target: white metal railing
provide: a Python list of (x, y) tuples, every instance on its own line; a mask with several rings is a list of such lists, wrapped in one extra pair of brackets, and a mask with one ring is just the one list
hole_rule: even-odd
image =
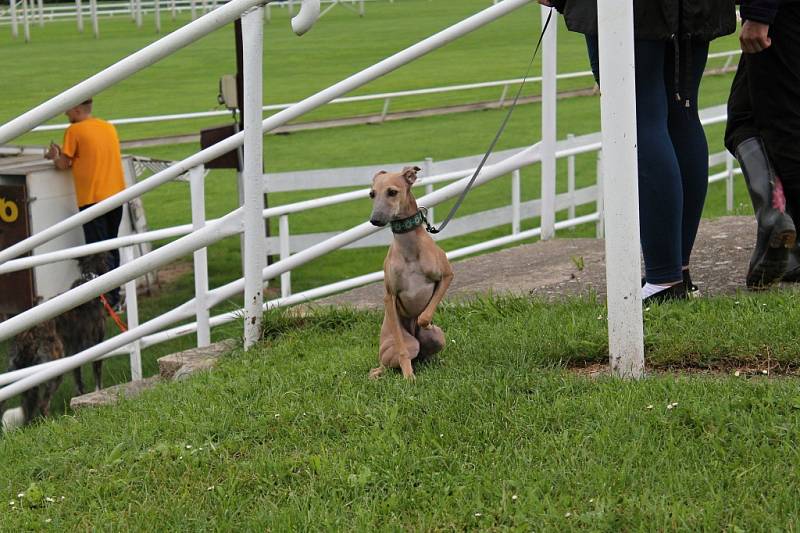
[[(58, 314), (187, 253), (201, 249), (227, 236), (242, 232), (263, 232), (262, 212), (246, 202), (245, 207), (237, 209), (217, 221), (78, 287), (37, 306), (0, 324), (0, 339), (5, 339), (35, 324)], [(6, 142), (77, 103), (99, 90), (126, 77), (186, 44), (193, 39), (234, 18), (237, 12), (245, 11), (244, 22), (250, 16), (263, 17), (263, 11), (251, 0), (234, 0), (23, 115), (0, 128), (0, 143)], [(263, 121), (260, 128), (265, 132), (440, 47), (527, 4), (529, 0), (506, 0), (501, 4), (488, 8), (334, 85)], [(0, 262), (16, 257), (45, 241), (109, 210), (138, 195), (242, 144), (246, 130), (200, 152), (65, 221), (0, 252)], [(138, 340), (175, 322), (193, 316), (196, 310), (196, 302), (192, 300), (177, 308), (80, 353), (57, 362), (0, 390), (0, 399), (6, 399), (20, 392)], [(245, 278), (207, 292), (208, 309), (245, 289), (245, 303), (252, 302), (260, 294), (263, 282), (301, 264), (378, 230), (370, 225), (362, 225), (341, 234), (327, 242), (310, 248), (265, 268), (255, 277), (246, 269)], [(307, 0), (302, 5), (307, 15), (304, 20), (303, 11), (292, 21), (307, 28), (319, 14), (319, 3)], [(456, 182), (428, 195), (427, 201), (431, 205), (456, 195), (464, 183)], [(517, 155), (486, 170), (479, 179), (479, 183), (495, 178), (505, 165), (519, 163)], [(246, 307), (245, 316), (247, 341), (252, 340), (253, 328), (261, 316)], [(253, 135), (252, 117), (244, 117), (250, 125), (249, 142), (244, 151), (253, 153), (262, 139), (261, 135)], [(260, 79), (260, 61), (249, 61), (245, 56), (245, 63), (259, 66), (245, 71), (245, 83)], [(246, 157), (244, 174), (248, 181), (255, 181), (261, 188), (261, 174), (249, 173)], [(246, 108), (260, 119), (261, 110), (259, 105)], [(244, 219), (249, 224), (242, 228)]]
[[(340, 249), (380, 230), (368, 223), (361, 224), (292, 254), (286, 243), (289, 237), (286, 217), (281, 225), (285, 230), (281, 261), (268, 266), (251, 267), (263, 261), (264, 251), (257, 260), (245, 255), (245, 277), (209, 291), (202, 283), (196, 285), (197, 297), (165, 313), (76, 355), (38, 367), (1, 375), (0, 401), (93, 360), (116, 353), (137, 343), (142, 347), (191, 331), (231, 320), (242, 314), (230, 313), (208, 318), (208, 310), (236, 294), (245, 293), (245, 341), (253, 342), (261, 308), (295, 303), (381, 275), (376, 273), (295, 295), (286, 290), (282, 298), (262, 305), (259, 300), (264, 281), (285, 275), (293, 269), (327, 253)], [(262, 217), (288, 216), (288, 206), (266, 209), (246, 200), (245, 205), (214, 221), (204, 221), (201, 210), (193, 210), (193, 232), (0, 324), (0, 341), (37, 323), (50, 318), (191, 252), (201, 251), (214, 242), (243, 232), (264, 242)], [(255, 0), (234, 0), (14, 120), (0, 127), (0, 143), (6, 142), (108, 86), (139, 70), (244, 12), (248, 28), (253, 28), (263, 12)], [(244, 131), (181, 161), (103, 202), (0, 252), (0, 266), (54, 237), (118, 206), (186, 172), (194, 176), (193, 202), (197, 201), (202, 164), (245, 143), (245, 152), (260, 154), (262, 137), (257, 131), (261, 104), (246, 106), (250, 111)], [(352, 76), (260, 122), (261, 131), (268, 131), (509, 13), (527, 4), (529, 0), (505, 0)], [(512, 197), (519, 198), (519, 169), (541, 161), (545, 157), (567, 157), (599, 149), (599, 141), (569, 148), (560, 153), (542, 154), (543, 148), (535, 145), (485, 167), (476, 181), (477, 186), (512, 172)], [(451, 253), (455, 257), (545, 234), (545, 228), (521, 231), (518, 218), (512, 225), (512, 235), (468, 247)], [(420, 203), (431, 207), (459, 194), (467, 181), (463, 178), (419, 198)], [(258, 161), (245, 160), (245, 197), (258, 198), (263, 187)], [(556, 197), (553, 187), (552, 198), (541, 197), (539, 214), (565, 209), (580, 191), (568, 191), (567, 196)], [(260, 61), (246, 55), (245, 84), (260, 83)], [(602, 222), (602, 211), (551, 225), (552, 230), (590, 222)], [(319, 13), (319, 4), (306, 0), (306, 19), (298, 22), (306, 29)], [(171, 325), (196, 316), (197, 324), (164, 330)], [(196, 274), (205, 276), (202, 255), (195, 254)], [(252, 40), (256, 32), (247, 31), (250, 52), (259, 52)], [(512, 218), (519, 216), (523, 204), (517, 201), (511, 210)], [(604, 187), (595, 187), (595, 194), (601, 194)], [(543, 105), (555, 105), (546, 98)], [(346, 194), (365, 194), (361, 190)], [(601, 207), (602, 196), (595, 199)]]

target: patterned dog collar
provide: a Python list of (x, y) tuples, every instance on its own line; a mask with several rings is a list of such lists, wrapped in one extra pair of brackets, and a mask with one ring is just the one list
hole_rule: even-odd
[(406, 233), (423, 224), (425, 217), (421, 210), (410, 217), (403, 219), (391, 221), (391, 231), (396, 234)]

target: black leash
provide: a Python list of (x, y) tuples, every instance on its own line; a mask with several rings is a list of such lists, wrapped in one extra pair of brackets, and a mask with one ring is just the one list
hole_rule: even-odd
[[(549, 12), (543, 28), (539, 37), (522, 82), (504, 119), (497, 133), (486, 152), (467, 185), (462, 192), (459, 198), (441, 224), (438, 229), (432, 226), (427, 220), (427, 218), (424, 219), (428, 233), (435, 234), (441, 232), (448, 224), (462, 203), (489, 157), (502, 134), (517, 104), (523, 88), (528, 77), (536, 56), (539, 50), (544, 36), (551, 20), (553, 9), (551, 8)], [(427, 208), (421, 207), (424, 216), (427, 217)]]

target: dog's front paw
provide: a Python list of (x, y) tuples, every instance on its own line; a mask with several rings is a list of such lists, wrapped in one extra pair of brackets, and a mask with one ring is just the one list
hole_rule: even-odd
[(417, 321), (417, 325), (422, 328), (427, 329), (431, 327), (432, 321), (432, 314), (423, 313), (418, 317)]
[(368, 378), (372, 380), (376, 380), (380, 378), (383, 374), (385, 369), (385, 367), (381, 366), (378, 367), (373, 369), (369, 372)]

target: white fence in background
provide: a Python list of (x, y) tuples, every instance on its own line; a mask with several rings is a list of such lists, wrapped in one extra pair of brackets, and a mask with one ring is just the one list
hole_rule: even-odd
[[(511, 79), (490, 81), (382, 93), (369, 94), (339, 98), (332, 100), (329, 104), (342, 104), (382, 100), (383, 105), (379, 121), (384, 121), (388, 114), (393, 100), (435, 94), (447, 94), (491, 88), (502, 88), (497, 101), (498, 107), (508, 103), (509, 90), (523, 82), (522, 78)], [(216, 117), (230, 117), (231, 112), (227, 110), (207, 111), (125, 118), (109, 119), (111, 123), (116, 125), (145, 124), (176, 121), (188, 121)], [(740, 49), (709, 54), (709, 61), (724, 60), (721, 66), (717, 67), (723, 71), (731, 68), (734, 59), (741, 54)], [(555, 79), (560, 80), (586, 78), (593, 78), (592, 71), (579, 71), (575, 72), (557, 74)], [(49, 124), (36, 127), (31, 131), (53, 131), (66, 129), (67, 123)], [(263, 106), (263, 111), (272, 112), (285, 110), (297, 104), (293, 103), (273, 104)], [(533, 76), (527, 79), (526, 83), (541, 83), (543, 76)]]
[[(246, 94), (245, 130), (166, 168), (118, 194), (0, 252), (0, 272), (8, 272), (43, 261), (50, 262), (120, 246), (124, 256), (133, 243), (179, 237), (169, 243), (0, 324), (0, 341), (42, 322), (190, 253), (195, 253), (196, 297), (140, 325), (134, 311), (132, 328), (76, 355), (38, 366), (0, 374), (0, 402), (90, 361), (132, 351), (137, 344), (142, 348), (197, 331), (199, 346), (209, 342), (208, 327), (245, 317), (245, 347), (255, 342), (262, 309), (298, 304), (382, 278), (382, 271), (292, 295), (289, 272), (303, 264), (379, 233), (381, 229), (366, 222), (334, 235), (313, 235), (305, 246), (296, 245), (305, 236), (289, 235), (289, 214), (367, 197), (366, 189), (265, 209), (257, 202), (263, 191), (277, 190), (288, 178), (284, 175), (262, 175), (259, 163), (246, 155), (262, 153), (263, 132), (270, 131), (430, 52), (528, 4), (530, 0), (504, 0), (262, 121), (259, 98), (261, 79), (261, 34), (253, 28), (261, 27), (263, 0), (233, 0), (6, 124), (0, 126), (0, 144), (4, 144), (94, 94), (118, 82), (243, 14)], [(452, 259), (546, 234), (541, 227), (521, 231), (521, 221), (538, 215), (555, 221), (555, 212), (565, 210), (574, 216), (576, 206), (595, 203), (596, 211), (554, 223), (551, 231), (591, 223), (598, 223), (599, 233), (603, 231), (602, 198), (608, 196), (601, 174), (592, 186), (575, 189), (575, 175), (569, 176), (567, 193), (555, 196), (555, 183), (542, 183), (542, 190), (553, 190), (553, 198), (521, 202), (520, 169), (539, 163), (545, 158), (566, 159), (601, 150), (600, 138), (596, 134), (567, 139), (551, 145), (553, 150), (547, 154), (543, 144), (497, 155), (475, 180), (475, 187), (511, 174), (510, 205), (476, 215), (462, 216), (450, 225), (446, 237), (454, 236), (469, 220), (496, 225), (511, 224), (511, 234), (450, 252)], [(188, 172), (190, 176), (193, 224), (146, 233), (25, 259), (19, 257), (51, 239)], [(245, 205), (216, 220), (205, 220), (201, 165), (245, 143)], [(280, 253), (281, 261), (265, 266), (265, 249), (253, 257), (256, 246), (245, 246), (243, 278), (209, 290), (204, 251), (211, 244), (243, 232), (251, 244), (266, 245)], [(427, 190), (418, 202), (431, 208), (460, 194), (471, 172), (472, 161), (438, 162), (427, 161), (431, 173), (417, 182)], [(308, 29), (320, 13), (319, 0), (303, 0), (303, 10), (292, 22), (298, 33)], [(244, 292), (245, 310), (210, 317), (211, 308)], [(265, 280), (282, 279), (282, 298), (259, 304)], [(726, 167), (710, 179), (733, 181), (734, 168), (731, 159), (717, 153), (709, 164)], [(282, 231), (276, 241), (265, 238), (263, 219), (278, 217)], [(706, 125), (724, 121), (724, 107), (703, 112)], [(174, 323), (193, 318), (196, 322), (173, 328)], [(362, 185), (365, 175), (353, 176), (353, 185)], [(555, 99), (544, 98), (542, 106), (555, 106)], [(543, 54), (555, 54), (555, 46), (543, 50)], [(362, 169), (370, 179), (376, 169)], [(141, 376), (140, 370), (132, 368), (133, 376)]]
[[(89, 0), (88, 12), (95, 37), (99, 37), (99, 19), (117, 16), (130, 16), (140, 29), (143, 24), (143, 16), (154, 13), (154, 23), (156, 31), (161, 32), (161, 13), (168, 12), (174, 22), (179, 13), (189, 12), (192, 21), (200, 15), (207, 13), (229, 0), (132, 0), (120, 2), (100, 2)], [(0, 26), (11, 26), (11, 36), (16, 39), (19, 35), (18, 26), (23, 25), (25, 42), (30, 41), (30, 24), (37, 23), (42, 28), (46, 22), (75, 19), (79, 33), (84, 31), (84, 19), (87, 10), (82, 0), (75, 0), (75, 4), (45, 4), (40, 0), (8, 0), (8, 8), (0, 8)], [(325, 10), (320, 13), (320, 18), (337, 6), (343, 6), (363, 17), (365, 13), (365, 2), (379, 0), (321, 0), (321, 4), (327, 4)], [(279, 7), (287, 9), (292, 17), (302, 0), (285, 0), (278, 3)], [(265, 18), (270, 21), (272, 5), (266, 4)]]

